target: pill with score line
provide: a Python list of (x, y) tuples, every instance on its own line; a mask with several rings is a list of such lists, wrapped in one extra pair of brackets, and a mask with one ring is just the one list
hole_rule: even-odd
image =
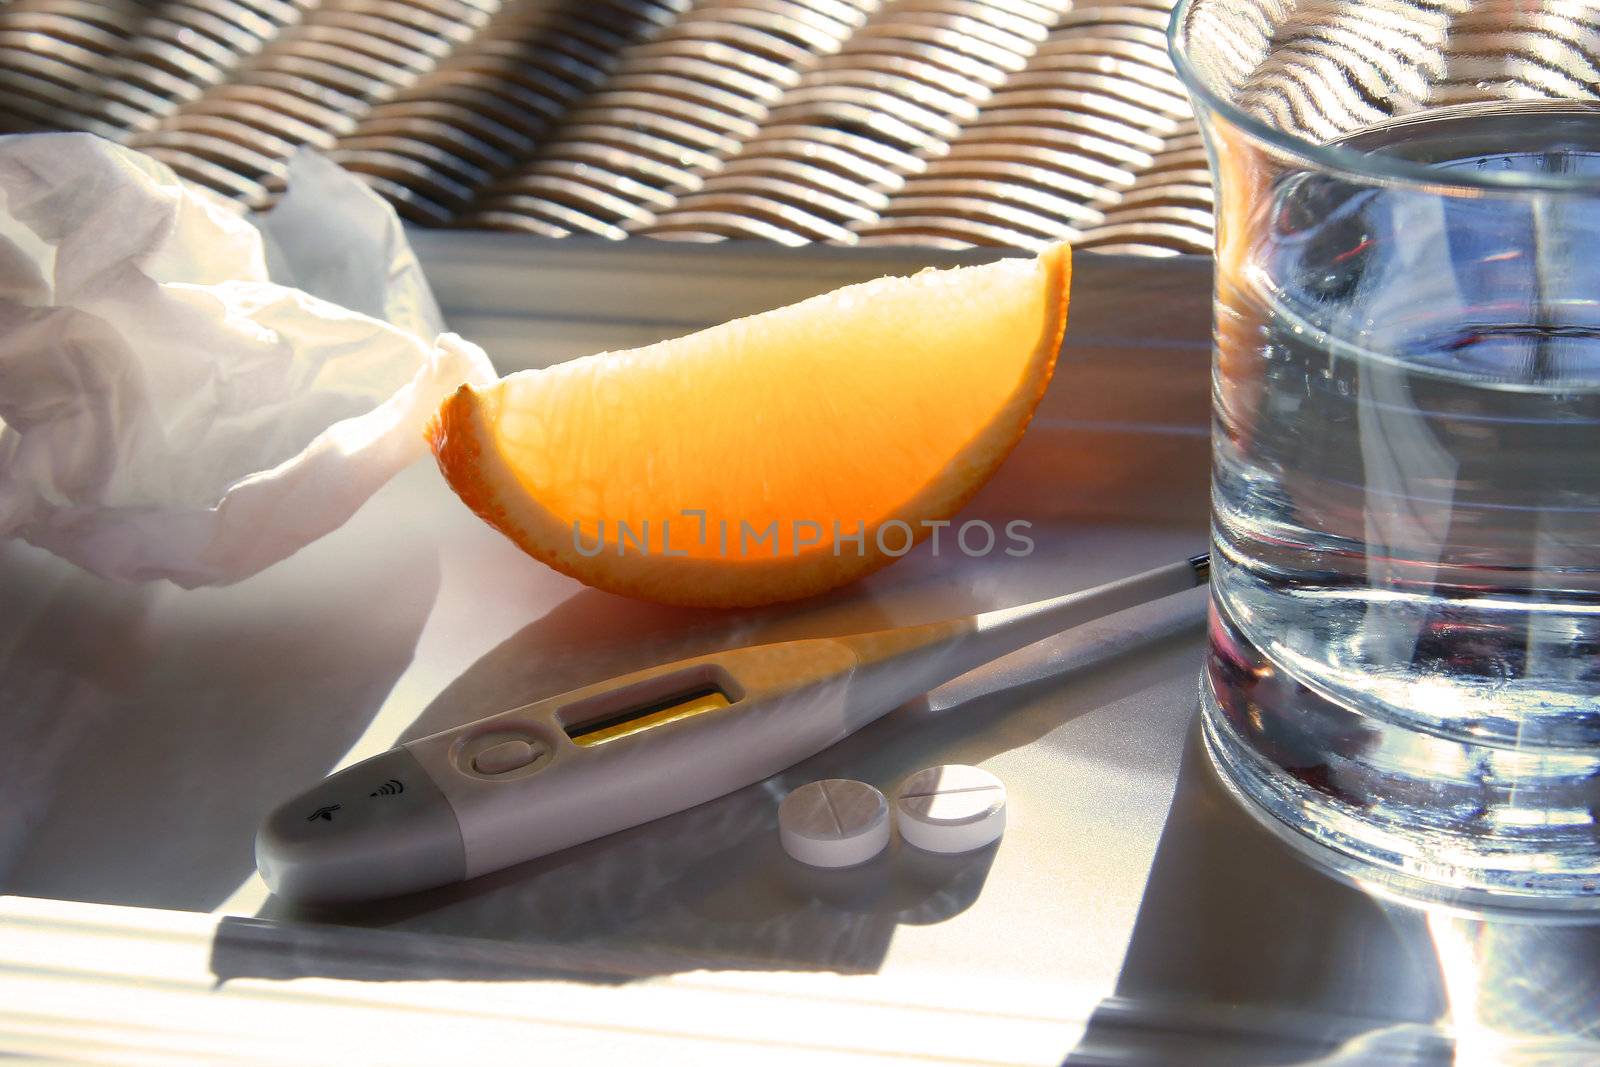
[(987, 846), (1002, 837), (1006, 823), (1006, 790), (999, 778), (980, 768), (962, 765), (943, 765), (922, 770), (906, 778), (897, 789), (894, 804), (896, 824), (904, 842), (926, 851), (949, 854), (969, 852)]
[(890, 843), (891, 827), (887, 800), (879, 790), (863, 782), (840, 779), (829, 779), (806, 784), (789, 793), (780, 804), (778, 818), (781, 842), (785, 851), (799, 862), (815, 867), (840, 868), (856, 866), (875, 858)]

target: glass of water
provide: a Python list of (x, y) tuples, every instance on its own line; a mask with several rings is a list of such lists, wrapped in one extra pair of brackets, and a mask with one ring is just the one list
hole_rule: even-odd
[(1213, 459), (1213, 603), (1202, 712), (1207, 745), (1226, 779), (1267, 824), (1328, 847), (1340, 866), (1425, 895), (1560, 908), (1600, 908), (1600, 8), (1551, 0), (1183, 0), (1174, 15), (1170, 43), (1208, 144), (1217, 194)]

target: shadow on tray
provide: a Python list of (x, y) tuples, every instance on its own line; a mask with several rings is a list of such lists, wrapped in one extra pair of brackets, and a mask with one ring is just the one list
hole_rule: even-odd
[(205, 911), (220, 905), (254, 869), (252, 834), (285, 782), (317, 778), (355, 741), (409, 662), (439, 585), (439, 565), (432, 546), (392, 538), (347, 564), (321, 546), (235, 587), (179, 593), (166, 587), (105, 582), (26, 546), (0, 543), (0, 784), (0, 892), (109, 904)]
[[(1117, 700), (1138, 684), (1135, 667), (1167, 662), (1187, 670), (1202, 621), (1197, 602), (1144, 628), (1149, 640), (1070, 640), (1021, 685), (962, 695), (959, 706), (934, 709), (925, 700), (906, 706), (780, 775), (678, 814), (451, 887), (358, 906), (312, 909), (272, 899), (256, 920), (225, 920), (216, 939), (211, 967), (218, 977), (324, 975), (354, 978), (517, 978), (563, 973), (598, 982), (705, 968), (828, 970), (864, 974), (878, 970), (898, 926), (941, 923), (974, 903), (987, 878), (995, 849), (952, 858), (898, 846), (865, 866), (846, 872), (815, 872), (783, 856), (775, 827), (778, 801), (799, 784), (827, 777), (857, 777), (885, 787), (925, 765), (952, 761), (974, 763), (1039, 738), (1070, 719)], [(508, 706), (512, 694), (552, 694), (638, 664), (643, 647), (661, 661), (706, 651), (728, 641), (726, 617), (712, 631), (697, 612), (645, 607), (619, 614), (606, 594), (584, 591), (502, 643), (442, 693), (407, 733), (419, 737), (462, 720), (461, 708)], [(741, 643), (868, 628), (885, 620), (863, 620), (860, 602), (836, 616), (825, 601), (796, 616), (735, 627)], [(283, 943), (305, 938), (299, 951), (261, 936), (262, 919), (283, 921)], [(365, 950), (375, 926), (390, 939)], [(440, 949), (471, 938), (471, 949)]]
[(1460, 1053), (1482, 1054), (1506, 1041), (1525, 1042), (1528, 1052), (1595, 1055), (1600, 1034), (1600, 923), (1531, 921), (1439, 912), (1379, 898), (1324, 872), (1262, 828), (1230, 795), (1205, 752), (1197, 718), (1187, 739), (1180, 777), (1115, 993), (1098, 1007), (1066, 1065), (1141, 1062), (1245, 1065), (1303, 1063), (1453, 1063)]

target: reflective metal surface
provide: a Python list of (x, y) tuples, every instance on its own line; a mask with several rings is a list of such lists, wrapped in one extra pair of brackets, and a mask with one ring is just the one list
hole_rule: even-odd
[[(1087, 584), (1186, 556), (1206, 534), (1210, 269), (1194, 256), (1155, 261), (1083, 254), (1064, 357), (1028, 435), (966, 514), (1035, 520), (1038, 549), (1028, 559), (931, 559), (927, 543), (898, 564), (829, 598), (745, 613), (681, 612), (592, 592), (532, 562), (466, 511), (424, 464), (405, 472), (337, 532), (245, 583), (203, 591), (103, 583), (19, 542), (0, 546), (0, 1054), (122, 1062), (336, 1062), (456, 1062), (463, 1032), (484, 1055), (560, 1048), (564, 1060), (682, 1065), (942, 1062), (1011, 1065), (1555, 1064), (1600, 1062), (1600, 926), (1427, 908), (1368, 891), (1306, 862), (1229, 798), (1193, 733), (1205, 600), (1177, 598), (1040, 644), (930, 694), (788, 773), (696, 809), (463, 885), (370, 907), (310, 913), (267, 898), (253, 874), (249, 840), (262, 814), (309, 780), (395, 743), (638, 665), (731, 645), (926, 620)], [(416, 247), (453, 326), (485, 344), (507, 370), (654, 340), (885, 272), (970, 261), (974, 254), (527, 240), (515, 234), (419, 233)], [(778, 799), (802, 781), (843, 776), (890, 788), (909, 772), (942, 762), (982, 763), (1008, 784), (1010, 827), (997, 848), (935, 864), (902, 848), (855, 872), (808, 873), (783, 857), (774, 827)]]
[(803, 243), (1037, 246), (1066, 236), (1085, 246), (1146, 253), (1207, 250), (1209, 183), (1202, 165), (1186, 165), (1194, 132), (1161, 43), (1170, 0), (603, 0), (581, 4), (556, 0), (16, 0), (0, 5), (0, 132), (82, 128), (126, 142), (163, 159), (180, 173), (248, 206), (266, 206), (281, 190), (284, 160), (303, 145), (325, 152), (362, 176), (412, 223), (564, 235)]

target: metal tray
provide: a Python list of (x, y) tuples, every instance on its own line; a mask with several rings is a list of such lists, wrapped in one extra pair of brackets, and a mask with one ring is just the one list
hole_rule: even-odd
[[(1022, 444), (966, 514), (1035, 524), (1028, 558), (933, 557), (925, 546), (881, 574), (820, 600), (763, 611), (719, 613), (651, 607), (585, 589), (529, 560), (466, 511), (424, 463), (404, 473), (336, 533), (239, 586), (203, 591), (105, 584), (21, 543), (0, 544), (0, 996), (0, 1054), (113, 1062), (454, 1062), (464, 1054), (648, 1063), (1128, 1063), (1446, 1062), (1470, 1054), (1595, 1055), (1600, 938), (1594, 925), (1548, 926), (1422, 910), (1376, 897), (1312, 869), (1235, 806), (1212, 774), (1193, 730), (1205, 603), (1199, 591), (1064, 634), (944, 687), (779, 777), (669, 818), (451, 889), (358, 908), (310, 913), (268, 898), (251, 871), (251, 834), (269, 806), (327, 771), (411, 737), (632, 667), (733, 644), (926, 620), (1088, 585), (1193, 552), (1206, 536), (1208, 262), (1079, 256), (1070, 330), (1054, 385)], [(880, 273), (968, 260), (975, 254), (592, 242), (436, 232), (415, 239), (454, 327), (485, 344), (505, 371), (655, 339)], [(786, 789), (821, 776), (857, 777), (886, 787), (916, 768), (946, 761), (983, 763), (1009, 784), (1013, 819), (1001, 844), (974, 856), (939, 861), (901, 848), (860, 870), (819, 876), (789, 863), (776, 845), (775, 809)]]

